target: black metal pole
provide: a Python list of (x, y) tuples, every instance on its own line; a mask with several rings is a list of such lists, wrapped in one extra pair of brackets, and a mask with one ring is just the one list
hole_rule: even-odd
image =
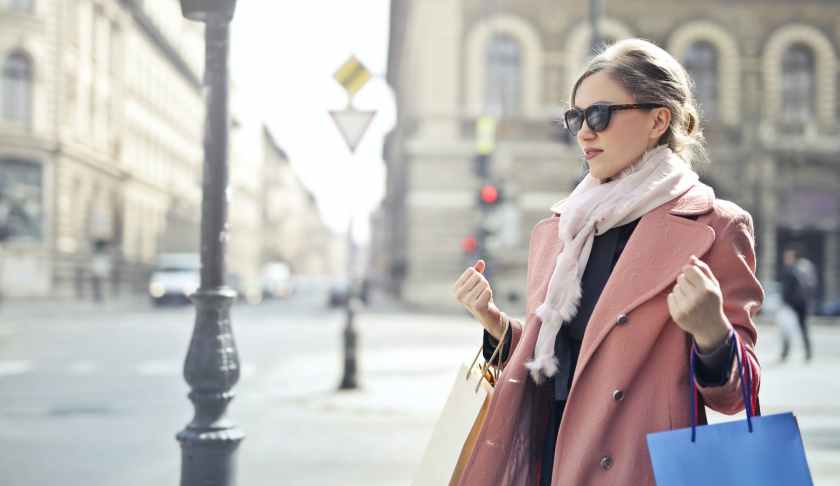
[(188, 396), (195, 408), (194, 419), (176, 436), (182, 447), (181, 486), (230, 486), (235, 484), (235, 452), (245, 435), (226, 415), (227, 406), (234, 396), (231, 390), (240, 378), (240, 364), (230, 321), (230, 307), (237, 294), (225, 285), (225, 252), (227, 237), (228, 135), (228, 81), (229, 17), (212, 12), (206, 19), (205, 39), (206, 45), (205, 86), (207, 90), (207, 108), (204, 138), (204, 157), (201, 238), (201, 286), (191, 298), (197, 307), (195, 325), (184, 366), (184, 376), (191, 389)]
[(339, 386), (339, 390), (353, 390), (358, 388), (357, 371), (357, 333), (354, 326), (354, 318), (359, 306), (356, 301), (355, 274), (355, 257), (356, 253), (352, 236), (353, 230), (353, 215), (348, 226), (347, 245), (347, 264), (348, 286), (345, 301), (345, 326), (343, 332), (343, 372), (341, 382)]
[(599, 20), (601, 13), (601, 0), (590, 0), (590, 12), (591, 34), (591, 55), (595, 55), (600, 47), (601, 41), (601, 37), (599, 27)]

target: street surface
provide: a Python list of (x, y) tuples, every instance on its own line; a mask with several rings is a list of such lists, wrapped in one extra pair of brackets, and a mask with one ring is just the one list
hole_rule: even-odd
[[(360, 345), (360, 391), (336, 393), (340, 378), (342, 312), (326, 309), (321, 295), (258, 304), (233, 306), (232, 320), (242, 363), (242, 377), (228, 411), (247, 435), (238, 452), (238, 484), (250, 486), (408, 485), (448, 392), (458, 363), (473, 358), (481, 337), (479, 326), (465, 315), (424, 315), (407, 313), (392, 306), (376, 307), (357, 316)], [(191, 307), (152, 308), (143, 300), (125, 300), (98, 307), (88, 303), (2, 303), (0, 316), (0, 484), (12, 486), (138, 486), (178, 484), (181, 450), (173, 435), (189, 422), (192, 412), (181, 370), (193, 324), (194, 312)], [(798, 346), (786, 366), (773, 363), (779, 346), (775, 327), (762, 326), (758, 349), (764, 368), (761, 400), (765, 414), (793, 410), (799, 420), (816, 485), (840, 485), (840, 323), (824, 323), (813, 328), (816, 359), (810, 365), (803, 364)], [(733, 419), (713, 414), (712, 421)]]

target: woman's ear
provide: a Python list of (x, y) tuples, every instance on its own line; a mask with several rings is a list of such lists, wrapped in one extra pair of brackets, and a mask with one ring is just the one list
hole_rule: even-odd
[(669, 127), (671, 119), (671, 113), (669, 109), (663, 107), (661, 108), (655, 108), (652, 114), (654, 115), (653, 120), (653, 125), (650, 138), (657, 140), (659, 140)]

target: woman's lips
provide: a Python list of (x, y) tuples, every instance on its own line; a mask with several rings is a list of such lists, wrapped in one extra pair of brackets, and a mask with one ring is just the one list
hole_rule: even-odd
[(599, 155), (604, 151), (602, 150), (592, 149), (594, 150), (586, 150), (585, 152), (585, 156), (586, 160), (590, 160)]

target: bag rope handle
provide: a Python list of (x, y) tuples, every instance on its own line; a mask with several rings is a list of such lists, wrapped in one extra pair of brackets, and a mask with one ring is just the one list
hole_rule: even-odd
[[(733, 332), (731, 342), (738, 368), (739, 377), (741, 381), (741, 386), (742, 398), (745, 408), (747, 425), (749, 433), (753, 432), (752, 418), (754, 415), (753, 403), (751, 399), (752, 393), (752, 365), (746, 356), (742, 356), (743, 347), (741, 346), (737, 332)], [(692, 394), (691, 407), (691, 441), (696, 442), (697, 411), (698, 409), (697, 397), (698, 393), (695, 375), (695, 367), (696, 343), (693, 343), (690, 355), (690, 364), (689, 368), (690, 376), (690, 386)], [(746, 379), (743, 368), (747, 368)]]
[[(499, 364), (494, 367), (494, 372), (493, 377), (494, 381), (491, 385), (495, 386), (503, 369), (503, 365), (501, 364), (500, 351), (504, 345), (505, 337), (511, 321), (500, 310), (499, 319), (500, 325), (504, 321), (501, 337), (498, 344), (495, 349), (489, 360), (485, 361), (483, 365), (479, 367), (481, 377), (476, 385), (475, 392), (477, 393), (481, 384), (481, 380), (486, 379), (486, 373), (492, 362), (499, 355)], [(471, 365), (467, 371), (467, 381), (469, 378), (470, 374), (483, 350), (483, 344), (479, 349)]]

